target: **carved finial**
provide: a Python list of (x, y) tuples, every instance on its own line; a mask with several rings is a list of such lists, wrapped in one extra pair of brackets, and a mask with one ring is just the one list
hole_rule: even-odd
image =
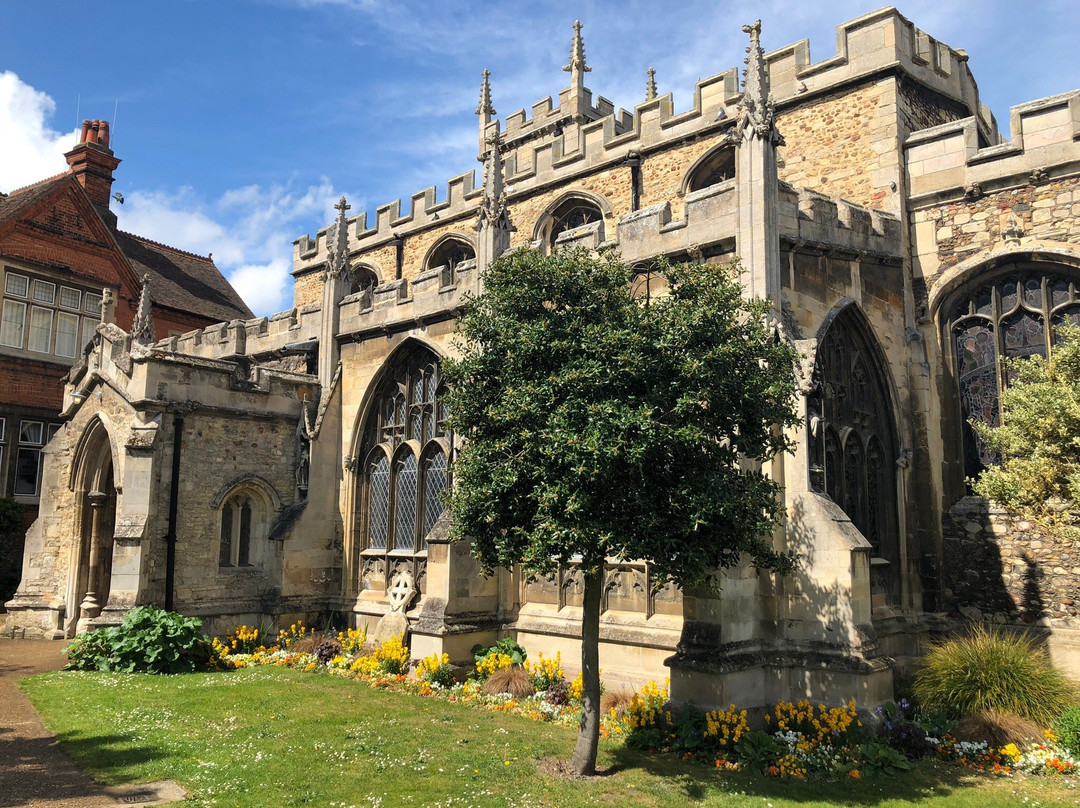
[(771, 96), (768, 68), (760, 42), (761, 21), (757, 19), (754, 23), (742, 26), (742, 32), (750, 34), (750, 44), (746, 51), (748, 55), (744, 75), (743, 92), (739, 107), (741, 115), (740, 128), (747, 140), (757, 137), (768, 141), (774, 145), (783, 145), (783, 139), (775, 128), (774, 113), (774, 102)]
[(655, 80), (655, 70), (651, 66), (647, 71), (646, 97), (646, 101), (652, 100), (657, 97), (657, 88)]
[(328, 233), (327, 244), (328, 250), (327, 275), (331, 276), (348, 272), (348, 244), (346, 212), (352, 208), (347, 203), (346, 199), (343, 195), (334, 207), (338, 212), (338, 217), (332, 233)]
[(490, 117), (496, 114), (492, 104), (489, 79), (490, 75), (490, 71), (486, 69), (482, 71), (482, 82), (478, 107), (475, 114), (487, 117), (490, 121)]
[(503, 135), (496, 129), (485, 138), (485, 151), (482, 158), (483, 164), (483, 175), (482, 180), (483, 194), (476, 229), (479, 230), (486, 225), (504, 227), (509, 230), (513, 229), (509, 220), (504, 187), (502, 152)]
[(150, 294), (150, 274), (145, 274), (142, 279), (142, 287), (139, 301), (132, 327), (132, 336), (135, 341), (142, 344), (151, 344), (154, 340), (154, 327), (151, 308), (152, 302)]
[(575, 32), (572, 39), (569, 62), (569, 64), (563, 67), (563, 71), (579, 75), (586, 72), (591, 72), (591, 68), (587, 66), (583, 41), (581, 34), (582, 25), (580, 20), (576, 20), (573, 26)]

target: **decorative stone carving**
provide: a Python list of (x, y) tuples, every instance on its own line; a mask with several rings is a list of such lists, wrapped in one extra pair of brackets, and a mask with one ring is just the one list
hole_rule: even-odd
[(743, 32), (750, 35), (750, 44), (746, 50), (748, 56), (745, 62), (743, 93), (738, 105), (739, 113), (739, 129), (745, 141), (756, 137), (769, 142), (776, 146), (784, 145), (785, 141), (775, 127), (775, 102), (771, 95), (768, 69), (760, 42), (761, 19), (742, 27)]
[[(154, 327), (151, 308), (152, 304), (149, 288), (150, 284), (150, 274), (145, 274), (142, 279), (142, 287), (139, 301), (132, 327), (132, 337), (135, 342), (144, 345), (150, 345), (154, 340)], [(103, 307), (105, 305), (103, 296)]]
[(1025, 232), (1021, 220), (1010, 212), (1006, 225), (1001, 229), (1001, 236), (1004, 241), (1008, 243), (1019, 243)]
[(965, 198), (970, 201), (979, 200), (983, 195), (983, 190), (980, 183), (974, 182), (965, 188)]
[(1031, 171), (1029, 176), (1031, 184), (1034, 185), (1041, 184), (1047, 180), (1049, 176), (1045, 168), (1040, 167)]
[(405, 567), (396, 571), (387, 592), (387, 598), (391, 611), (404, 612), (417, 593), (416, 584), (412, 572)]
[(349, 273), (348, 246), (346, 212), (352, 208), (347, 202), (343, 195), (334, 207), (338, 212), (338, 218), (331, 232), (327, 232), (327, 242), (328, 252), (326, 272), (327, 279), (334, 277), (346, 278)]
[(646, 97), (646, 101), (654, 100), (657, 96), (657, 86), (655, 80), (655, 70), (651, 66), (647, 71)]

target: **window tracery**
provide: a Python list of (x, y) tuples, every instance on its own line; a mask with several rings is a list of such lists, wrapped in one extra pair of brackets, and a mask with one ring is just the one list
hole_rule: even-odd
[(365, 429), (362, 453), (365, 463), (361, 480), (360, 511), (357, 521), (364, 555), (410, 555), (427, 552), (426, 538), (445, 508), (440, 497), (448, 484), (448, 459), (452, 438), (446, 427), (448, 412), (442, 400), (445, 390), (437, 358), (425, 349), (413, 349), (393, 367), (379, 388)]
[(716, 149), (704, 158), (693, 171), (685, 189), (688, 193), (704, 189), (733, 178), (735, 174), (735, 152), (733, 147), (727, 146)]
[[(888, 392), (886, 371), (881, 367), (873, 337), (853, 305), (838, 314), (820, 340), (815, 365), (815, 390), (808, 401), (810, 444), (810, 482), (813, 490), (827, 495), (841, 507), (871, 545), (873, 556), (895, 563), (899, 561), (895, 471), (897, 452), (894, 437), (891, 400)], [(881, 588), (892, 590), (893, 583), (880, 583)]]
[(590, 225), (603, 222), (603, 213), (600, 208), (595, 202), (581, 197), (573, 196), (565, 200), (553, 209), (549, 215), (550, 220), (543, 236), (543, 240), (549, 252), (553, 252), (560, 235), (573, 230)]
[(455, 281), (458, 267), (466, 262), (475, 261), (475, 248), (462, 238), (447, 238), (438, 245), (429, 256), (426, 264), (425, 269), (444, 268), (446, 274), (443, 279), (444, 285), (449, 285)]
[(949, 313), (948, 323), (955, 359), (955, 372), (961, 417), (965, 476), (973, 477), (998, 460), (979, 438), (969, 423), (972, 419), (993, 426), (1000, 425), (1000, 392), (1012, 379), (1002, 359), (1037, 355), (1046, 357), (1054, 328), (1067, 321), (1080, 324), (1080, 282), (1065, 276), (1057, 269), (1032, 263), (1014, 265), (993, 279), (978, 286), (955, 302)]

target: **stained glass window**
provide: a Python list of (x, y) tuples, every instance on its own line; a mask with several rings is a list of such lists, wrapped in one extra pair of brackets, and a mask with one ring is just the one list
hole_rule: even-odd
[(426, 551), (426, 538), (442, 510), (440, 494), (446, 488), (451, 437), (445, 426), (446, 409), (442, 399), (445, 392), (437, 358), (428, 351), (418, 347), (408, 352), (389, 369), (379, 387), (364, 432), (363, 455), (366, 465), (358, 483), (362, 486), (356, 523), (362, 534), (361, 549), (366, 556), (376, 553), (416, 553)]
[(948, 319), (955, 352), (957, 385), (962, 425), (965, 476), (973, 477), (998, 460), (981, 441), (969, 422), (973, 420), (993, 426), (1000, 425), (1000, 390), (1011, 382), (1011, 374), (1002, 362), (1002, 358), (1045, 356), (1053, 340), (1052, 328), (1067, 321), (1080, 324), (1080, 298), (1077, 293), (1077, 282), (1061, 274), (1059, 269), (1035, 263), (1014, 264), (993, 278), (970, 290), (952, 305)]

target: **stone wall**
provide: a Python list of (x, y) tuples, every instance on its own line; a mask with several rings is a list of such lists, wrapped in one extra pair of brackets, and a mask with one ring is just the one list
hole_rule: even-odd
[(866, 206), (889, 210), (887, 184), (897, 179), (895, 168), (897, 161), (895, 153), (896, 119), (893, 103), (893, 81), (889, 79), (826, 96), (819, 100), (782, 111), (777, 118), (777, 127), (786, 140), (786, 146), (779, 151), (783, 164), (779, 169), (779, 178), (798, 187), (808, 188)]
[(1069, 543), (1040, 531), (1029, 521), (1011, 517), (1003, 510), (978, 497), (965, 497), (951, 507), (943, 525), (947, 607), (973, 619), (990, 618), (1000, 622), (1007, 620), (1053, 627), (1080, 628), (1080, 591), (1080, 550)]

